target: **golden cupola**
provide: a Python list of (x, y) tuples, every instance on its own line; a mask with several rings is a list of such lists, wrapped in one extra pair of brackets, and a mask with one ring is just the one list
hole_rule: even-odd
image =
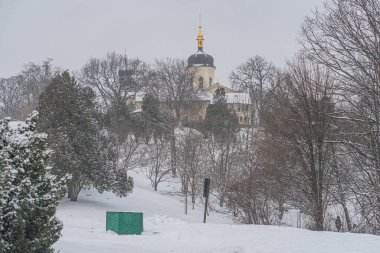
[(197, 40), (197, 45), (198, 51), (190, 56), (189, 55), (188, 62), (188, 67), (192, 67), (195, 66), (199, 67), (202, 66), (213, 67), (215, 68), (214, 64), (214, 60), (212, 56), (205, 53), (203, 50), (204, 44), (203, 46), (204, 37), (202, 31), (202, 27), (200, 24), (198, 27), (198, 32), (196, 40)]
[(203, 43), (204, 39), (203, 37), (201, 24), (200, 26), (199, 24), (198, 31), (197, 39), (198, 43), (198, 49), (201, 50), (203, 49)]

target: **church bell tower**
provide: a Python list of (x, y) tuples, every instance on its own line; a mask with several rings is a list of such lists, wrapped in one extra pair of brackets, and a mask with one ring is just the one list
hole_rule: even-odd
[(193, 87), (197, 90), (208, 89), (215, 81), (215, 71), (214, 60), (211, 55), (207, 54), (203, 51), (203, 43), (204, 39), (202, 31), (202, 27), (200, 23), (198, 27), (198, 32), (196, 40), (197, 40), (197, 47), (198, 49), (196, 53), (189, 56), (188, 60), (188, 64), (187, 68), (193, 75)]

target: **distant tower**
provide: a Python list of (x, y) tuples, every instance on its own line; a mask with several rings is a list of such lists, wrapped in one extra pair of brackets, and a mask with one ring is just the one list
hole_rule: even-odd
[(194, 71), (193, 85), (195, 89), (206, 89), (210, 87), (215, 81), (215, 71), (214, 60), (212, 56), (207, 54), (203, 51), (203, 43), (204, 39), (203, 37), (201, 24), (199, 24), (198, 31), (197, 40), (197, 44), (198, 50), (194, 55), (189, 56), (188, 61), (188, 70), (192, 72)]

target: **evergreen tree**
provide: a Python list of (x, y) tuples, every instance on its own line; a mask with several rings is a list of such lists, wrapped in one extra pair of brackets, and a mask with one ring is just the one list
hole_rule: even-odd
[[(55, 151), (53, 157), (53, 161), (61, 166), (54, 171), (58, 175), (63, 175), (67, 173), (71, 174), (71, 179), (68, 184), (68, 196), (72, 201), (76, 201), (79, 193), (82, 188), (88, 186), (95, 187), (98, 191), (109, 190), (114, 191), (117, 195), (124, 196), (133, 189), (133, 183), (132, 179), (128, 177), (126, 171), (119, 171), (117, 167), (117, 157), (109, 139), (106, 133), (102, 134), (99, 124), (97, 120), (98, 116), (94, 102), (95, 95), (91, 88), (79, 86), (74, 78), (66, 71), (61, 74), (56, 76), (50, 83), (40, 97), (39, 105), (40, 115), (39, 128), (48, 133), (48, 139), (49, 143)], [(120, 188), (120, 184), (126, 185)], [(119, 182), (114, 182), (116, 178)]]
[(159, 100), (153, 94), (149, 93), (144, 96), (142, 108), (144, 113), (145, 114), (154, 121), (159, 121), (160, 116), (159, 105)]
[(160, 113), (160, 104), (158, 98), (149, 93), (144, 96), (142, 108), (143, 109), (142, 113), (143, 119), (146, 135), (149, 137), (153, 136), (156, 141), (159, 137), (160, 138), (166, 137), (171, 134), (171, 130), (172, 128), (169, 123), (169, 119)]
[(233, 110), (229, 110), (226, 101), (224, 88), (220, 89), (218, 88), (215, 92), (214, 96), (213, 103), (208, 106), (204, 123), (202, 129), (205, 135), (208, 136), (213, 135), (217, 140), (221, 141), (232, 140), (229, 138), (234, 138), (239, 129), (239, 125), (237, 116)]
[(21, 252), (29, 253), (40, 252), (53, 252), (51, 246), (59, 239), (62, 226), (61, 222), (55, 217), (56, 209), (66, 190), (66, 177), (58, 179), (50, 173), (51, 167), (48, 163), (51, 151), (47, 149), (46, 135), (35, 132), (37, 118), (37, 114), (35, 111), (30, 119), (27, 120), (26, 124), (22, 123), (11, 125), (9, 119), (5, 119), (0, 122), (0, 208), (0, 252), (18, 253)]
[(122, 100), (111, 104), (110, 108), (108, 109), (103, 118), (102, 122), (107, 129), (114, 134), (115, 134), (119, 142), (123, 142), (127, 136), (131, 134), (134, 129), (134, 125), (133, 118), (131, 112), (132, 108), (128, 105), (126, 101)]

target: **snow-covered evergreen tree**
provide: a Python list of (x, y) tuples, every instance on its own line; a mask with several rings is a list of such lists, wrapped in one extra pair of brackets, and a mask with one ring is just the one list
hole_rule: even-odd
[(0, 252), (28, 253), (41, 252), (53, 252), (51, 246), (59, 239), (62, 226), (61, 222), (56, 218), (55, 213), (60, 199), (64, 196), (66, 189), (66, 177), (58, 179), (50, 173), (51, 167), (48, 162), (51, 152), (47, 147), (46, 134), (38, 133), (35, 130), (37, 118), (37, 112), (34, 112), (31, 117), (27, 119), (26, 123), (22, 122), (16, 124), (8, 119), (0, 120), (0, 216)]

